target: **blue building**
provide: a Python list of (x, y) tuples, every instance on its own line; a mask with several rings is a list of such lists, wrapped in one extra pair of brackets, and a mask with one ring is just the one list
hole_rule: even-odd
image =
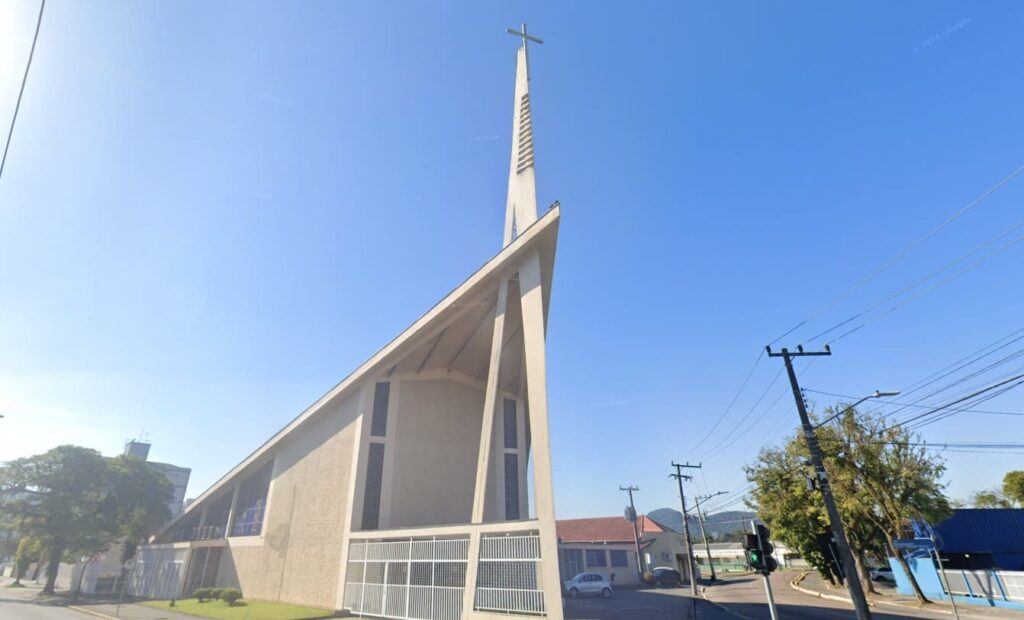
[[(922, 591), (930, 598), (948, 600), (950, 591), (959, 602), (992, 606), (1024, 608), (1024, 509), (957, 509), (950, 518), (939, 524), (913, 523), (915, 538), (899, 541), (900, 547), (906, 549), (906, 559)], [(900, 594), (912, 595), (910, 583), (895, 558), (889, 558)], [(936, 547), (945, 573), (940, 575), (934, 555)]]

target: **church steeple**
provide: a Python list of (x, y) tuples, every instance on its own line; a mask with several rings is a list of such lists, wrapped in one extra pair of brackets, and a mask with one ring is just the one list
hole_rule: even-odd
[(528, 45), (530, 41), (541, 44), (543, 41), (527, 33), (525, 22), (519, 31), (508, 28), (508, 32), (522, 38), (522, 45), (517, 51), (517, 61), (513, 115), (512, 143), (504, 235), (504, 245), (508, 245), (520, 232), (537, 220), (537, 207), (531, 108), (529, 93), (529, 79)]

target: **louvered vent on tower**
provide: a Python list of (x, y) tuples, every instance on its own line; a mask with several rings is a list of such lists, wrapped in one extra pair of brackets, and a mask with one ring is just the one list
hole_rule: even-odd
[(517, 165), (517, 174), (534, 164), (534, 155), (532, 131), (532, 121), (530, 107), (529, 94), (527, 93), (521, 96), (519, 114), (518, 156)]

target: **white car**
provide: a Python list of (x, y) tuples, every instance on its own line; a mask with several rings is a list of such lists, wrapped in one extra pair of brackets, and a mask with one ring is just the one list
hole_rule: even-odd
[(891, 567), (880, 567), (869, 570), (869, 575), (872, 581), (878, 581), (895, 582), (895, 578)]
[(577, 575), (571, 579), (564, 582), (564, 588), (570, 598), (576, 598), (582, 595), (599, 595), (605, 598), (610, 598), (612, 595), (612, 586), (605, 576), (597, 573), (590, 573), (584, 572)]

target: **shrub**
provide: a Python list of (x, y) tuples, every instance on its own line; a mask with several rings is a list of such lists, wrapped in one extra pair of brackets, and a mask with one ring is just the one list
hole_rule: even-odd
[(224, 588), (210, 588), (210, 597), (214, 600), (219, 600), (221, 599)]
[(649, 571), (645, 571), (643, 574), (643, 579), (644, 583), (649, 584), (653, 584), (655, 580), (653, 573)]
[(201, 603), (211, 598), (211, 588), (203, 587), (195, 590), (192, 595), (195, 598)]
[(223, 588), (220, 594), (220, 599), (224, 601), (229, 605), (234, 605), (236, 601), (242, 598), (242, 593), (237, 588)]

